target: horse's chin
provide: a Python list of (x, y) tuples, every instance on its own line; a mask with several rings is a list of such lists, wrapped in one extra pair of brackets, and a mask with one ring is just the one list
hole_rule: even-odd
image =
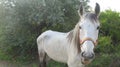
[(86, 65), (90, 64), (92, 60), (90, 59), (86, 59), (82, 58), (81, 60), (82, 64)]

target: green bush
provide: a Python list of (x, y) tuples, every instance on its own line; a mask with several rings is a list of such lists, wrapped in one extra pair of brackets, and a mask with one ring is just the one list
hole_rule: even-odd
[(101, 13), (100, 18), (101, 26), (101, 30), (100, 31), (103, 36), (110, 36), (112, 40), (112, 44), (117, 45), (119, 42), (120, 44), (120, 34), (119, 36), (120, 32), (120, 13), (118, 12), (113, 11), (109, 10), (105, 10), (107, 11)]
[(97, 47), (96, 48), (96, 53), (110, 53), (114, 52), (114, 46), (110, 43), (112, 42), (111, 37), (107, 36), (102, 36), (100, 37), (99, 38), (99, 42)]
[(111, 59), (110, 55), (106, 54), (100, 54), (99, 56), (95, 56), (97, 57), (91, 62), (92, 63), (87, 66), (88, 67), (109, 67), (110, 64), (112, 59)]

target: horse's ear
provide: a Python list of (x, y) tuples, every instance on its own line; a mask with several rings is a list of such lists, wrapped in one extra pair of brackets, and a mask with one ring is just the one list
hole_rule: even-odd
[(100, 7), (98, 3), (96, 3), (95, 12), (95, 13), (97, 16), (98, 17), (99, 17), (100, 11)]
[(82, 3), (79, 8), (78, 13), (80, 17), (83, 15), (83, 8)]

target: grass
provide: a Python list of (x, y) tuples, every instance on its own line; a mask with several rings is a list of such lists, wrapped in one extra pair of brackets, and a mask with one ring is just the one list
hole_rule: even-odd
[(54, 61), (50, 61), (47, 66), (50, 67), (67, 67), (67, 65), (62, 63), (59, 63)]

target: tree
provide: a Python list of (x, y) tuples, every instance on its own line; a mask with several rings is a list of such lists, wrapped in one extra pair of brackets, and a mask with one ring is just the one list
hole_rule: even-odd
[[(2, 6), (3, 9), (4, 7), (6, 11), (7, 8), (7, 12), (3, 12), (6, 14), (4, 18), (6, 21), (2, 21), (2, 23), (6, 23), (4, 27), (4, 31), (2, 35), (3, 36), (1, 40), (2, 46), (1, 44), (2, 49), (10, 55), (11, 55), (15, 58), (16, 57), (22, 57), (23, 59), (30, 58), (34, 59), (37, 54), (37, 49), (36, 40), (38, 36), (39, 35), (44, 31), (48, 29), (51, 29), (61, 31), (67, 31), (74, 27), (72, 26), (75, 25), (79, 19), (77, 12), (78, 7), (79, 5), (79, 1), (77, 0), (5, 0), (2, 2), (7, 2), (7, 4), (4, 3), (2, 4), (6, 6)], [(7, 6), (8, 4), (12, 6)], [(67, 28), (64, 28), (65, 27)]]

